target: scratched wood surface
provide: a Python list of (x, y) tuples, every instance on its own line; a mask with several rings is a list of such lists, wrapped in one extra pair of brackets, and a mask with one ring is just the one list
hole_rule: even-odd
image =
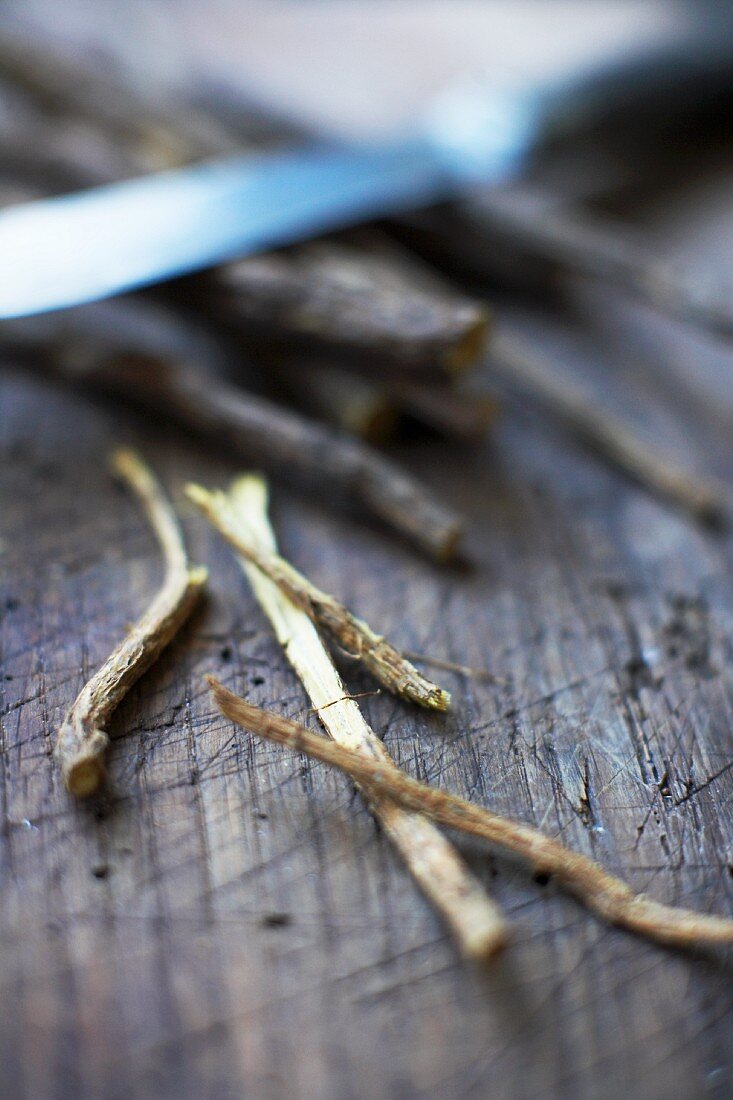
[[(181, 501), (185, 479), (222, 484), (238, 470), (226, 454), (127, 412), (54, 388), (5, 359), (0, 372), (0, 684), (2, 713), (0, 989), (0, 1073), (3, 1095), (26, 1098), (371, 1098), (724, 1097), (731, 1095), (731, 958), (670, 953), (599, 925), (576, 904), (476, 845), (456, 842), (511, 918), (514, 939), (504, 958), (484, 972), (464, 965), (345, 779), (239, 733), (214, 713), (201, 677), (211, 671), (256, 702), (312, 722), (304, 697), (229, 552)], [(298, 566), (406, 648), (492, 672), (496, 680), (444, 673), (457, 705), (448, 718), (428, 718), (383, 695), (363, 699), (366, 715), (407, 771), (558, 835), (658, 899), (728, 915), (733, 913), (731, 714), (733, 703), (733, 540), (705, 534), (606, 470), (511, 396), (494, 444), (469, 457), (424, 440), (403, 444), (393, 454), (463, 509), (469, 520), (472, 569), (439, 571), (386, 534), (277, 483), (272, 507), (281, 545)], [(729, 483), (733, 475), (731, 354), (610, 294), (567, 287), (564, 320), (511, 306), (514, 322), (562, 352), (570, 371), (654, 441)], [(93, 808), (71, 805), (50, 756), (56, 726), (77, 691), (139, 611), (160, 577), (159, 553), (133, 501), (112, 486), (104, 456), (116, 442), (133, 442), (154, 464), (180, 506), (193, 556), (212, 568), (207, 604), (114, 716), (109, 795)], [(703, 177), (635, 211), (647, 235), (670, 255), (733, 278), (728, 243), (733, 222), (733, 156), (721, 154)], [(374, 686), (345, 662), (346, 681), (357, 692)]]

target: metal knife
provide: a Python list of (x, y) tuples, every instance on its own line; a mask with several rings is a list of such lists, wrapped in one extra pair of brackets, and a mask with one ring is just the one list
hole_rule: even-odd
[(733, 46), (730, 21), (713, 16), (705, 3), (706, 16), (683, 25), (679, 33), (633, 55), (611, 59), (604, 67), (572, 74), (546, 85), (489, 87), (481, 83), (451, 89), (432, 106), (414, 135), (371, 146), (315, 145), (208, 163), (18, 206), (0, 212), (0, 319), (10, 319), (81, 304), (161, 281), (237, 257), (300, 241), (321, 233), (430, 204), (470, 188), (504, 182), (520, 175), (538, 145), (559, 129), (570, 130), (612, 108), (630, 107), (641, 97), (670, 95), (683, 84), (694, 89), (700, 77), (729, 79)]

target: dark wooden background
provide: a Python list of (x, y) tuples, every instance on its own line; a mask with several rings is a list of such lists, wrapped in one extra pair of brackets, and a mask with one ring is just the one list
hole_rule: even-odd
[[(514, 930), (511, 949), (486, 972), (465, 965), (346, 780), (236, 731), (214, 712), (201, 678), (211, 671), (258, 703), (306, 719), (309, 706), (230, 554), (181, 501), (185, 479), (222, 484), (237, 471), (227, 455), (129, 413), (58, 389), (4, 359), (0, 374), (2, 799), (0, 963), (0, 1077), (8, 1097), (353, 1098), (727, 1097), (731, 1095), (731, 957), (670, 953), (600, 925), (574, 903), (507, 862), (457, 838), (460, 849), (506, 910)], [(494, 672), (497, 682), (444, 673), (457, 704), (448, 719), (430, 719), (383, 695), (362, 700), (367, 717), (408, 772), (544, 828), (659, 899), (729, 916), (733, 911), (731, 708), (733, 704), (733, 541), (705, 534), (609, 472), (549, 423), (511, 399), (493, 443), (471, 457), (416, 440), (393, 453), (469, 516), (472, 570), (437, 570), (384, 533), (277, 483), (272, 508), (282, 547), (300, 568), (404, 647)], [(574, 288), (565, 323), (517, 310), (526, 331), (543, 331), (581, 382), (687, 464), (730, 481), (733, 472), (732, 353), (615, 296)], [(71, 804), (50, 756), (57, 725), (73, 697), (141, 608), (160, 577), (158, 551), (133, 501), (115, 489), (104, 467), (110, 446), (127, 441), (142, 449), (179, 503), (193, 557), (212, 568), (207, 604), (113, 718), (109, 796), (92, 810)], [(699, 175), (634, 208), (643, 230), (666, 254), (732, 280), (733, 154), (721, 149)], [(350, 688), (369, 691), (371, 681), (345, 666)]]

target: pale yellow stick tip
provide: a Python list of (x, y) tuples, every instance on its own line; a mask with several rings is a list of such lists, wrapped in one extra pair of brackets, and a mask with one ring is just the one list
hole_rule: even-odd
[(109, 457), (109, 464), (111, 469), (116, 473), (121, 474), (125, 474), (132, 469), (138, 469), (144, 465), (141, 458), (133, 449), (125, 447), (121, 447), (114, 450)]
[(81, 798), (86, 798), (96, 793), (102, 785), (105, 777), (105, 768), (100, 760), (88, 757), (72, 762), (65, 771), (64, 777), (67, 788), (74, 797)]
[(209, 500), (214, 494), (197, 483), (187, 483), (184, 488), (184, 495), (194, 503), (199, 504), (203, 503)]
[(207, 581), (209, 574), (208, 568), (204, 566), (196, 566), (188, 570), (188, 579), (190, 584), (197, 586), (203, 586)]

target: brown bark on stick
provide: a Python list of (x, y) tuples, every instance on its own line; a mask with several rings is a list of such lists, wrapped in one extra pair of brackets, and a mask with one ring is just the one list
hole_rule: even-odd
[(267, 391), (278, 399), (284, 398), (288, 403), (302, 412), (373, 444), (381, 444), (394, 437), (400, 427), (400, 410), (385, 383), (325, 362), (311, 363), (307, 356), (257, 354), (254, 359), (267, 381)]
[(446, 561), (454, 557), (464, 527), (458, 515), (434, 499), (422, 485), (361, 442), (349, 438), (192, 367), (147, 356), (106, 357), (102, 348), (82, 347), (44, 358), (40, 366), (49, 373), (86, 389), (109, 394), (187, 427), (259, 464), (321, 488), (325, 486), (375, 516), (437, 560)]
[(600, 919), (667, 946), (693, 948), (699, 945), (733, 944), (733, 920), (664, 905), (632, 891), (623, 881), (607, 872), (589, 858), (569, 849), (532, 826), (519, 823), (413, 779), (402, 772), (339, 745), (335, 745), (288, 719), (248, 704), (210, 676), (208, 680), (216, 702), (223, 714), (232, 721), (262, 736), (339, 768), (368, 789), (389, 797), (405, 808), (423, 813), (441, 824), (483, 839), (495, 846), (526, 861), (536, 875), (552, 876)]
[[(174, 167), (199, 158), (223, 155), (241, 148), (240, 140), (226, 131), (207, 113), (200, 112), (188, 105), (183, 109), (171, 102), (164, 102), (158, 90), (153, 97), (132, 89), (121, 72), (112, 75), (91, 69), (83, 57), (72, 57), (31, 40), (27, 33), (6, 27), (0, 29), (0, 76), (23, 91), (41, 119), (55, 120), (62, 125), (86, 126), (112, 145), (122, 149), (131, 170), (142, 171)], [(85, 171), (83, 156), (78, 170)]]
[(519, 192), (488, 192), (439, 211), (420, 212), (400, 222), (396, 229), (398, 237), (446, 269), (511, 284), (545, 286), (559, 275), (593, 279), (617, 287), (636, 301), (644, 302), (656, 310), (726, 341), (733, 337), (733, 307), (730, 296), (718, 282), (713, 284), (702, 275), (693, 277), (659, 257), (634, 236), (630, 227), (610, 219), (584, 215), (540, 192)]
[[(451, 238), (464, 241), (471, 252), (491, 256), (497, 245), (555, 268), (610, 282), (655, 308), (729, 340), (733, 335), (733, 309), (721, 292), (699, 279), (693, 280), (648, 253), (622, 226), (594, 221), (515, 194), (493, 191), (460, 203), (441, 229), (441, 220), (430, 213), (425, 224), (441, 250), (451, 254)], [(221, 155), (242, 148), (243, 136), (220, 124), (211, 113), (189, 107), (184, 111), (134, 93), (120, 79), (116, 83), (14, 33), (0, 33), (0, 74), (27, 91), (39, 110), (52, 118), (67, 116), (90, 124), (125, 146), (132, 170), (173, 166), (204, 157)], [(298, 290), (305, 328), (293, 315), (293, 272), (276, 295), (272, 284), (285, 276), (254, 264), (226, 277), (234, 297), (238, 291), (259, 300), (259, 306), (236, 306), (248, 323), (267, 323), (267, 314), (276, 315), (284, 331), (307, 337), (309, 327), (315, 328), (328, 343), (344, 333), (328, 331), (313, 295)], [(460, 337), (456, 348), (444, 348), (454, 321), (446, 321), (446, 331), (440, 336), (423, 327), (418, 337), (449, 371), (475, 358), (476, 329)], [(414, 357), (416, 333), (403, 332), (404, 340), (392, 344), (404, 365), (426, 362), (426, 356)], [(370, 353), (380, 327), (360, 327), (358, 314), (354, 345)], [(100, 158), (92, 158), (92, 176), (97, 181)], [(388, 294), (381, 300), (389, 310)]]
[(485, 349), (489, 315), (484, 307), (436, 285), (428, 289), (389, 256), (329, 241), (300, 246), (285, 252), (249, 258), (220, 268), (209, 278), (196, 281), (198, 305), (251, 338), (264, 337), (268, 343), (351, 355), (382, 365), (382, 369), (399, 370), (411, 373), (454, 376), (477, 362)]
[(0, 77), (0, 98), (3, 108), (0, 112), (0, 154), (3, 177), (15, 182), (19, 198), (26, 201), (53, 191), (61, 191), (82, 185), (100, 184), (143, 170), (143, 166), (131, 162), (129, 150), (119, 147), (96, 127), (81, 120), (43, 114), (21, 91)]
[(584, 278), (593, 278), (616, 286), (633, 298), (677, 319), (725, 339), (733, 338), (733, 308), (720, 289), (699, 278), (689, 278), (671, 264), (656, 257), (635, 240), (627, 227), (594, 219), (571, 211), (538, 209), (530, 203), (514, 201), (511, 195), (487, 195), (462, 206), (461, 212), (474, 232), (485, 235), (488, 246), (493, 240), (559, 270)]
[(449, 439), (468, 444), (476, 444), (484, 440), (500, 414), (500, 404), (497, 397), (485, 391), (480, 392), (472, 388), (458, 388), (446, 386), (432, 386), (410, 379), (392, 381), (388, 391), (395, 403), (405, 414)]

